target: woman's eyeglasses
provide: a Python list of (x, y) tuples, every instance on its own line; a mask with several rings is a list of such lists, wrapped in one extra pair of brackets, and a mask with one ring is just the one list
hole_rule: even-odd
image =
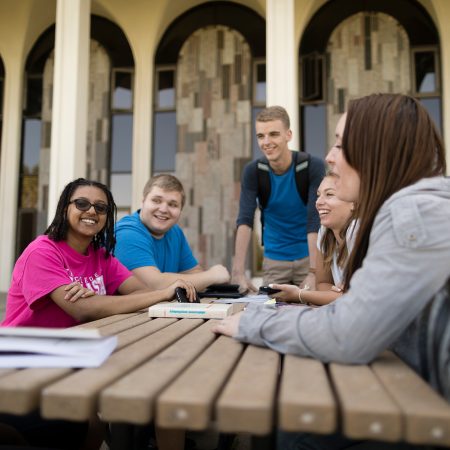
[(107, 214), (109, 207), (107, 204), (103, 203), (91, 203), (86, 199), (81, 198), (70, 201), (69, 204), (73, 203), (78, 210), (86, 212), (87, 211), (93, 206), (96, 212), (96, 213), (102, 215)]

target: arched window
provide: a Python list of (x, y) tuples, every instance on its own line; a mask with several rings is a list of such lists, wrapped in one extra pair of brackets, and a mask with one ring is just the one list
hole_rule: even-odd
[[(400, 92), (416, 96), (430, 112), (438, 127), (441, 127), (441, 104), (439, 56), (439, 40), (437, 30), (425, 9), (416, 0), (367, 0), (361, 3), (348, 0), (331, 0), (322, 6), (308, 24), (301, 39), (300, 50), (301, 135), (304, 149), (321, 157), (325, 155), (334, 136), (334, 128), (339, 116), (345, 109), (349, 99), (376, 92)], [(325, 128), (329, 133), (322, 133)]]
[(153, 173), (172, 172), (182, 181), (187, 194), (187, 202), (183, 212), (181, 224), (200, 263), (205, 266), (218, 263), (230, 266), (234, 243), (234, 233), (241, 172), (245, 163), (255, 156), (253, 122), (255, 113), (265, 105), (265, 21), (249, 8), (230, 2), (218, 1), (198, 6), (188, 11), (173, 22), (162, 37), (155, 58)]
[[(134, 63), (131, 50), (123, 32), (115, 24), (103, 18), (91, 16), (91, 25), (88, 125), (87, 138), (87, 158), (86, 177), (97, 180), (110, 185), (119, 209), (119, 213), (130, 213), (131, 197), (131, 160), (133, 116), (132, 118), (133, 78)], [(18, 222), (16, 253), (20, 254), (28, 243), (38, 234), (42, 233), (47, 225), (47, 213), (50, 155), (53, 80), (54, 39), (55, 31), (53, 26), (41, 35), (28, 56), (26, 64), (25, 99), (23, 118), (22, 153), (20, 170)]]

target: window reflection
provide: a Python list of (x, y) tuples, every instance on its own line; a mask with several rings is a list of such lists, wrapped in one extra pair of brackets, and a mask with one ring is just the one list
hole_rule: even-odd
[(255, 74), (254, 99), (254, 103), (259, 104), (266, 104), (266, 65), (263, 61), (255, 64)]
[(430, 115), (435, 123), (436, 126), (442, 134), (441, 123), (442, 123), (441, 118), (441, 99), (438, 97), (429, 97), (427, 98), (421, 98), (420, 100), (421, 102), (427, 110)]
[(119, 211), (125, 209), (127, 214), (130, 206), (131, 192), (131, 173), (117, 173), (111, 175), (110, 187), (113, 195), (113, 197)]
[(158, 109), (175, 109), (175, 72), (173, 68), (165, 70), (163, 69), (157, 71), (157, 84), (156, 101), (156, 105)]
[(253, 137), (252, 142), (252, 159), (256, 159), (261, 157), (264, 156), (260, 149), (256, 138), (255, 125), (256, 120), (256, 116), (262, 111), (263, 107), (253, 107), (252, 110), (252, 122), (251, 120), (252, 134)]
[(323, 159), (327, 150), (326, 133), (323, 131), (327, 129), (327, 121), (326, 104), (312, 104), (302, 106), (302, 146), (301, 150)]
[(415, 88), (417, 94), (435, 93), (438, 89), (436, 75), (436, 56), (434, 51), (414, 51), (415, 77)]
[(132, 91), (132, 74), (130, 71), (126, 71), (114, 70), (113, 86), (112, 105), (112, 109), (122, 109), (127, 110), (132, 109), (133, 104)]
[(41, 116), (42, 106), (43, 82), (42, 75), (29, 75), (27, 80), (26, 87), (26, 98), (25, 113), (28, 117), (33, 116)]
[(153, 172), (171, 172), (175, 171), (175, 160), (177, 145), (177, 136), (176, 115), (176, 111), (170, 111), (166, 112), (156, 112), (155, 115), (154, 131)]
[(20, 207), (25, 208), (37, 208), (38, 194), (38, 183), (41, 135), (41, 119), (25, 119), (23, 127), (23, 150), (21, 168), (21, 186)]
[(133, 117), (129, 114), (114, 114), (112, 117), (112, 132), (111, 155), (111, 172), (131, 172), (132, 150)]

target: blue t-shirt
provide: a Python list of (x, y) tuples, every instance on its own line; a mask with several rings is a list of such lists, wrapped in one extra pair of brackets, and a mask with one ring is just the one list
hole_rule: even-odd
[[(325, 168), (323, 160), (310, 155), (309, 174), (308, 202), (306, 207), (298, 193), (295, 178), (295, 166), (293, 161), (289, 169), (283, 175), (276, 175), (270, 168), (271, 194), (264, 211), (264, 256), (279, 261), (292, 261), (308, 256), (307, 233), (317, 233), (320, 226), (320, 221), (315, 204), (317, 197), (317, 191), (325, 172)], [(257, 206), (258, 192), (258, 180), (257, 170), (258, 159), (250, 162), (245, 166), (242, 177), (239, 214), (237, 220), (237, 227), (243, 224), (253, 227), (254, 215)]]
[(307, 231), (306, 232), (307, 212), (306, 207), (299, 195), (296, 186), (293, 165), (288, 171), (281, 175), (277, 175), (270, 169), (271, 190), (271, 194), (264, 212), (264, 244), (265, 256), (271, 259), (292, 261), (298, 259), (308, 256)]
[(160, 239), (153, 237), (147, 227), (140, 221), (139, 210), (131, 215), (123, 217), (116, 225), (116, 239), (115, 256), (130, 270), (146, 266), (153, 266), (158, 268), (161, 272), (180, 273), (191, 269), (199, 264), (193, 255), (185, 236), (180, 227), (176, 224)]

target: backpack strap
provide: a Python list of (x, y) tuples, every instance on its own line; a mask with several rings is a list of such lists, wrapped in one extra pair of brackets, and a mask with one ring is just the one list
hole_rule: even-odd
[(308, 153), (300, 151), (294, 151), (293, 155), (295, 167), (295, 178), (296, 182), (297, 190), (301, 198), (305, 205), (308, 203), (309, 179), (309, 166), (310, 156)]
[[(262, 231), (264, 228), (264, 208), (266, 207), (270, 197), (271, 192), (270, 171), (269, 161), (263, 156), (256, 161), (258, 194), (258, 204), (261, 211), (261, 221)], [(295, 177), (297, 190), (304, 204), (306, 205), (308, 201), (309, 179), (309, 164), (310, 156), (308, 153), (299, 151), (291, 151), (294, 163)], [(262, 246), (264, 241), (262, 237)]]
[[(309, 164), (310, 156), (308, 153), (300, 151), (291, 151), (295, 167), (295, 179), (298, 192), (302, 200), (306, 205), (308, 201), (309, 179)], [(270, 172), (269, 174), (270, 168), (268, 160), (263, 156), (256, 161), (257, 168), (258, 200), (260, 209), (264, 209), (267, 205), (271, 193)]]
[(257, 173), (258, 195), (258, 201), (260, 209), (264, 209), (267, 205), (271, 193), (270, 170), (268, 160), (264, 157), (257, 159)]

